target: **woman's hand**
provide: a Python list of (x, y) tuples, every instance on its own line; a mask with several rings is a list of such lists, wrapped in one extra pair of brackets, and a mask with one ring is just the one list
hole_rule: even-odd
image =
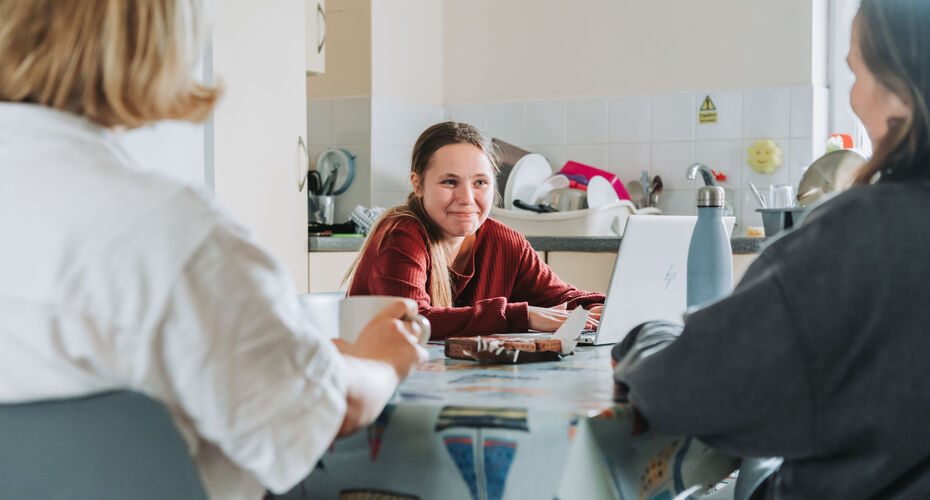
[[(551, 332), (557, 330), (566, 320), (572, 311), (567, 310), (567, 304), (563, 303), (549, 308), (533, 306), (528, 306), (528, 317), (530, 329), (545, 332)], [(597, 304), (588, 309), (589, 312), (585, 326), (586, 329), (597, 329), (603, 308), (603, 304)]]
[(417, 341), (417, 328), (410, 322), (401, 319), (418, 314), (415, 308), (409, 308), (405, 302), (397, 301), (387, 307), (367, 324), (355, 342), (349, 343), (338, 339), (333, 342), (345, 356), (347, 393), (346, 397), (347, 409), (339, 436), (344, 436), (374, 421), (390, 398), (397, 386), (417, 364), (428, 360), (428, 353)]
[(589, 314), (587, 318), (586, 329), (597, 329), (602, 314), (603, 308), (603, 304), (597, 304), (588, 308)]
[(428, 360), (428, 353), (418, 342), (418, 326), (409, 321), (404, 321), (403, 317), (411, 317), (417, 314), (415, 307), (410, 307), (403, 301), (398, 300), (385, 308), (363, 328), (355, 342), (349, 343), (338, 339), (333, 341), (343, 354), (387, 363), (393, 367), (399, 379), (405, 378), (411, 369), (421, 362)]
[[(528, 306), (528, 317), (530, 329), (545, 332), (552, 332), (558, 329), (564, 323), (571, 313), (567, 308), (567, 304), (563, 303), (556, 306), (547, 308), (534, 306)], [(601, 315), (602, 305), (598, 305), (591, 308), (586, 323), (585, 328), (593, 329), (597, 327)]]

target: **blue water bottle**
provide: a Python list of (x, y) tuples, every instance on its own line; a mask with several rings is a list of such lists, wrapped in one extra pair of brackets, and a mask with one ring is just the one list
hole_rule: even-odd
[(725, 204), (725, 193), (723, 188), (718, 186), (704, 186), (699, 189), (697, 203), (698, 217), (690, 241), (687, 264), (687, 307), (703, 306), (727, 296), (732, 290), (733, 273), (732, 252), (728, 235), (722, 218)]

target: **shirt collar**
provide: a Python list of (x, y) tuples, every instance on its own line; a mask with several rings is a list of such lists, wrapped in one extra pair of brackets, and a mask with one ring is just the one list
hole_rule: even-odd
[(131, 158), (120, 144), (117, 132), (99, 125), (84, 117), (71, 113), (32, 103), (22, 103), (0, 102), (0, 145), (6, 142), (16, 143), (20, 140), (41, 139), (54, 141), (59, 140), (76, 140), (80, 142), (91, 142), (103, 145), (127, 165), (132, 164)]

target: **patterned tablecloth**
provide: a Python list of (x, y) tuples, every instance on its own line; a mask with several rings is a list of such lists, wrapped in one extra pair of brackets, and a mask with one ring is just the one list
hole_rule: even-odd
[(445, 359), (441, 346), (429, 346), (431, 360), (413, 373), (399, 388), (390, 404), (374, 424), (351, 437), (337, 441), (320, 461), (315, 471), (286, 497), (341, 500), (386, 499), (673, 499), (695, 485), (703, 490), (729, 475), (738, 463), (693, 439), (645, 432), (629, 406), (614, 403), (609, 347), (581, 348), (561, 361), (521, 365), (480, 366), (471, 362)]

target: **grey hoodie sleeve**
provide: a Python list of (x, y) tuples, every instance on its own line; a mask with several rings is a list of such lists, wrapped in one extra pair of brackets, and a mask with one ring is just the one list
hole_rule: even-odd
[(634, 328), (625, 336), (624, 340), (613, 347), (611, 353), (614, 364), (616, 389), (615, 398), (621, 402), (628, 402), (629, 387), (623, 382), (622, 377), (634, 365), (638, 363), (643, 359), (664, 349), (679, 337), (684, 325), (663, 321), (650, 321), (639, 325)]
[(744, 450), (782, 456), (805, 456), (812, 450), (812, 395), (796, 341), (798, 330), (792, 321), (773, 252), (767, 252), (747, 271), (747, 276), (730, 297), (691, 314), (677, 339), (675, 330), (667, 324), (641, 329), (639, 333), (647, 333), (619, 360), (615, 374), (618, 388), (628, 390), (628, 399), (648, 421), (651, 429), (666, 433), (693, 435), (729, 453), (741, 455)]

